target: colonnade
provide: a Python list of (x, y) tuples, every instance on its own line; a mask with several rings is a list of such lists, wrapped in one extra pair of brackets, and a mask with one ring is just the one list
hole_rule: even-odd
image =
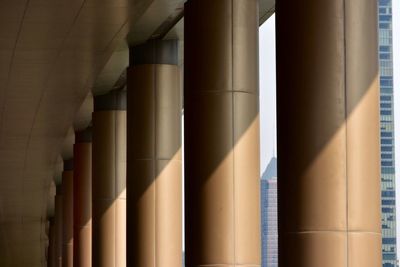
[[(50, 228), (49, 266), (73, 267), (178, 267), (182, 266), (182, 109), (184, 109), (184, 150), (185, 258), (187, 267), (243, 266), (250, 267), (261, 266), (260, 241), (259, 143), (258, 0), (191, 0), (185, 4), (184, 89), (182, 94), (177, 40), (153, 40), (130, 48), (130, 64), (127, 70), (127, 88), (95, 96), (92, 124), (89, 129), (77, 133), (73, 160), (65, 161), (62, 185), (55, 197), (55, 216)], [(276, 1), (277, 49), (277, 97), (279, 166), (279, 253), (281, 267), (378, 267), (381, 263), (380, 249), (379, 100), (377, 59), (376, 2), (371, 0), (337, 0), (327, 1), (308, 0), (299, 2)]]

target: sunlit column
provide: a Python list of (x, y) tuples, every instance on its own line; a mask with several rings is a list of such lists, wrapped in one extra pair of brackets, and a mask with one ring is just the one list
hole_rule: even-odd
[(55, 225), (55, 266), (58, 267), (62, 267), (62, 248), (63, 226), (63, 209), (62, 198), (63, 200), (62, 191), (62, 185), (60, 185), (56, 187), (55, 203), (55, 219), (54, 217)]
[(62, 201), (63, 209), (63, 237), (62, 260), (62, 267), (73, 267), (73, 159), (64, 161), (64, 170), (62, 174), (62, 193), (63, 197)]
[(185, 133), (185, 193), (186, 265), (191, 267), (200, 266), (241, 266), (246, 267), (260, 266), (260, 239), (259, 142), (258, 51), (258, 0), (192, 0), (185, 3), (185, 74), (184, 95)]
[(92, 142), (91, 128), (75, 133), (74, 156), (74, 219), (74, 267), (91, 267), (92, 249)]
[(128, 86), (128, 152), (127, 198), (128, 224), (128, 266), (147, 267), (182, 266), (182, 169), (181, 146), (181, 103), (180, 78), (178, 63), (178, 43), (175, 39), (167, 41), (152, 41), (131, 48), (130, 63), (127, 74)]
[(284, 0), (276, 2), (277, 58), (277, 108), (278, 154), (279, 238), (279, 267), (382, 267), (381, 252), (381, 238), (380, 205), (379, 88), (377, 20), (377, 2), (373, 0), (292, 1)]
[(93, 212), (93, 266), (98, 267), (126, 267), (126, 91), (114, 91), (106, 95), (96, 96), (94, 100), (95, 110), (93, 114), (93, 144), (92, 142), (93, 160), (92, 178), (93, 198), (92, 206)]

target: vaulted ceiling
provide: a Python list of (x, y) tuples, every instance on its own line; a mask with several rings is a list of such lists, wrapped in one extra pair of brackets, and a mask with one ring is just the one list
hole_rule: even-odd
[[(0, 266), (16, 266), (27, 267), (46, 266), (46, 248), (48, 240), (46, 232), (47, 219), (54, 213), (54, 202), (55, 185), (60, 182), (60, 174), (62, 167), (62, 158), (71, 157), (75, 130), (81, 129), (89, 125), (92, 108), (92, 94), (99, 94), (111, 90), (116, 83), (123, 84), (124, 77), (123, 72), (128, 64), (128, 44), (140, 43), (152, 38), (174, 38), (182, 36), (183, 0), (0, 0)], [(274, 12), (274, 1), (262, 0), (260, 4), (260, 17), (262, 22)]]

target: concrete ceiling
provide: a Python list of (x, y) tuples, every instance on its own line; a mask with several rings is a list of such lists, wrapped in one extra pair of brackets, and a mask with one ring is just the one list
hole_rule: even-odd
[[(95, 94), (103, 93), (111, 89), (117, 81), (124, 77), (122, 74), (128, 63), (128, 48), (127, 41), (132, 44), (143, 42), (152, 37), (173, 36), (182, 36), (182, 22), (171, 28), (182, 16), (184, 0), (1, 0), (0, 4), (0, 202), (0, 266), (27, 267), (46, 266), (47, 226), (47, 218), (54, 213), (53, 197), (55, 193), (55, 185), (60, 182), (60, 172), (62, 168), (62, 158), (70, 157), (74, 135), (74, 130), (84, 128), (89, 124), (93, 105), (91, 91)], [(260, 7), (262, 22), (273, 13), (274, 1), (262, 0)]]

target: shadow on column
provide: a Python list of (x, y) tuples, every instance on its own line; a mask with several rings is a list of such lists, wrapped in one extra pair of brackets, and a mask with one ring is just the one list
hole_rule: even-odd
[(258, 0), (193, 0), (185, 3), (185, 89), (184, 94), (185, 134), (185, 247), (186, 265), (191, 267), (204, 266), (260, 266), (260, 245), (259, 160), (259, 143), (258, 34)]
[(182, 266), (182, 159), (181, 150), (181, 102), (180, 71), (178, 65), (178, 43), (176, 39), (167, 41), (152, 41), (132, 48), (128, 76), (128, 173), (127, 177), (128, 239), (128, 266), (146, 267), (173, 266)]
[(278, 182), (279, 254), (280, 266), (315, 267), (364, 266), (381, 266), (380, 185), (379, 111), (377, 15), (376, 1), (343, 0), (325, 1), (310, 0), (297, 2), (283, 0), (276, 3), (277, 51), (277, 92)]
[(116, 90), (105, 95), (95, 96), (93, 119), (93, 141), (92, 145), (93, 149), (93, 177), (92, 182), (93, 193), (92, 211), (93, 219), (92, 223), (93, 235), (93, 266), (100, 267), (126, 267), (126, 151), (126, 91)]

